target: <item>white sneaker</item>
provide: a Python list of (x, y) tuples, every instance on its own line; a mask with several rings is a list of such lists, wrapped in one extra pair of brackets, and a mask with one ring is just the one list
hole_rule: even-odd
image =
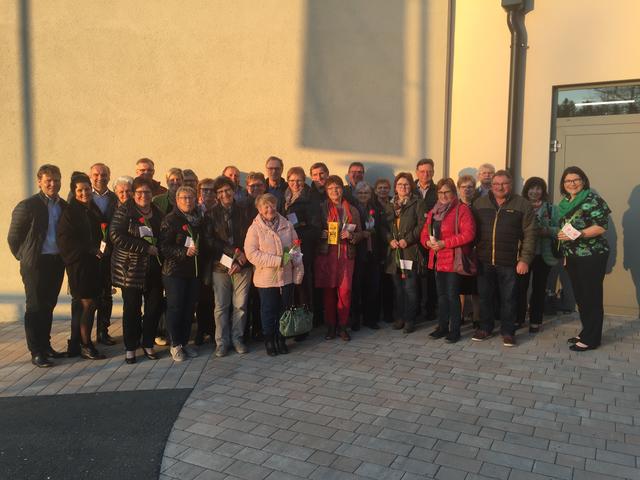
[(175, 362), (180, 362), (185, 361), (187, 357), (181, 345), (177, 345), (179, 346), (173, 346), (170, 348), (170, 352), (172, 357)]
[(192, 358), (198, 357), (198, 353), (196, 349), (193, 347), (186, 345), (185, 344), (182, 348), (187, 357)]

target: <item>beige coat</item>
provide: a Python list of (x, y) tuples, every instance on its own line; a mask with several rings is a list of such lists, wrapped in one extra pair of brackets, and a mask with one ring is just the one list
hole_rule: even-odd
[(292, 260), (282, 267), (282, 259), (284, 248), (290, 248), (298, 238), (293, 226), (287, 219), (279, 215), (279, 225), (276, 233), (267, 226), (260, 215), (257, 215), (248, 230), (245, 241), (244, 250), (246, 257), (254, 266), (253, 282), (256, 287), (265, 288), (280, 287), (292, 283), (301, 285), (304, 273), (302, 258)]

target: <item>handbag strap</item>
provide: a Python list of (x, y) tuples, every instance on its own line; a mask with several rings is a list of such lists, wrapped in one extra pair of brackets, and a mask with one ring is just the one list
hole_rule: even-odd
[(459, 232), (459, 203), (457, 203), (456, 208), (455, 227), (455, 235), (457, 236)]

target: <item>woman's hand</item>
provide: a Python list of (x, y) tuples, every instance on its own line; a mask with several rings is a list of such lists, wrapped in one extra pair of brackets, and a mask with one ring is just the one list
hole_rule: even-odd
[(561, 229), (558, 233), (558, 240), (563, 241), (571, 241), (571, 237), (570, 239)]
[(392, 249), (396, 249), (399, 248), (399, 242), (395, 239), (394, 239), (390, 241), (390, 246)]
[(407, 248), (408, 245), (405, 239), (402, 239), (398, 241), (398, 246), (403, 249)]
[(440, 250), (445, 248), (445, 244), (444, 241), (439, 240), (441, 241), (431, 242), (432, 241), (427, 242), (427, 246), (435, 252), (437, 252)]
[(346, 239), (347, 240), (352, 238), (352, 233), (347, 230), (343, 230), (340, 234), (340, 238), (344, 240)]
[(188, 247), (187, 252), (187, 256), (192, 257), (197, 255), (198, 253), (198, 249), (195, 245), (191, 245), (193, 246)]

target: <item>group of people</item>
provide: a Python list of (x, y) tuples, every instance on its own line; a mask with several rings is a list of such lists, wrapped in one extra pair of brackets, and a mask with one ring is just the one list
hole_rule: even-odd
[[(467, 175), (433, 181), (434, 163), (430, 158), (417, 161), (415, 173), (401, 172), (393, 180), (379, 179), (372, 185), (365, 181), (365, 166), (358, 161), (349, 165), (346, 184), (323, 163), (312, 164), (309, 184), (303, 167), (290, 167), (283, 179), (284, 161), (270, 156), (265, 163), (266, 174), (250, 171), (243, 188), (238, 168), (228, 165), (217, 178), (198, 178), (194, 171), (171, 168), (166, 175), (166, 188), (154, 179), (155, 163), (146, 157), (136, 161), (136, 177), (118, 177), (111, 186), (110, 168), (101, 162), (90, 166), (89, 173), (73, 172), (67, 202), (60, 197), (61, 171), (54, 165), (42, 165), (37, 172), (39, 193), (19, 203), (14, 209), (7, 241), (19, 262), (26, 295), (25, 334), (33, 365), (49, 368), (58, 357), (104, 358), (91, 339), (95, 319), (97, 342), (112, 346), (116, 341), (109, 333), (114, 287), (120, 289), (123, 301), (123, 335), (126, 363), (135, 363), (138, 349), (151, 361), (159, 358), (154, 345), (170, 345), (170, 354), (176, 362), (198, 355), (191, 343), (192, 323), (197, 324), (193, 345), (214, 341), (218, 358), (232, 350), (246, 354), (248, 338), (263, 338), (267, 355), (288, 354), (288, 346), (277, 325), (283, 312), (295, 305), (309, 307), (316, 323), (326, 325), (325, 338), (347, 340), (363, 325), (378, 330), (381, 319), (410, 334), (419, 321), (438, 318), (438, 326), (428, 335), (452, 343), (460, 341), (464, 299), (471, 300), (475, 330), (472, 341), (484, 341), (492, 336), (498, 320), (504, 346), (516, 346), (516, 332), (529, 315), (529, 332), (541, 330), (546, 282), (550, 269), (560, 261), (566, 266), (580, 312), (582, 331), (567, 341), (575, 352), (599, 347), (603, 320), (603, 283), (609, 247), (604, 236), (610, 211), (604, 200), (591, 188), (586, 174), (579, 167), (567, 167), (560, 180), (561, 200), (557, 206), (549, 202), (546, 182), (537, 176), (526, 180), (521, 195), (514, 193), (511, 173), (486, 164), (479, 166), (477, 178)], [(66, 353), (54, 351), (50, 342), (52, 318), (66, 269), (72, 302), (71, 329)]]

